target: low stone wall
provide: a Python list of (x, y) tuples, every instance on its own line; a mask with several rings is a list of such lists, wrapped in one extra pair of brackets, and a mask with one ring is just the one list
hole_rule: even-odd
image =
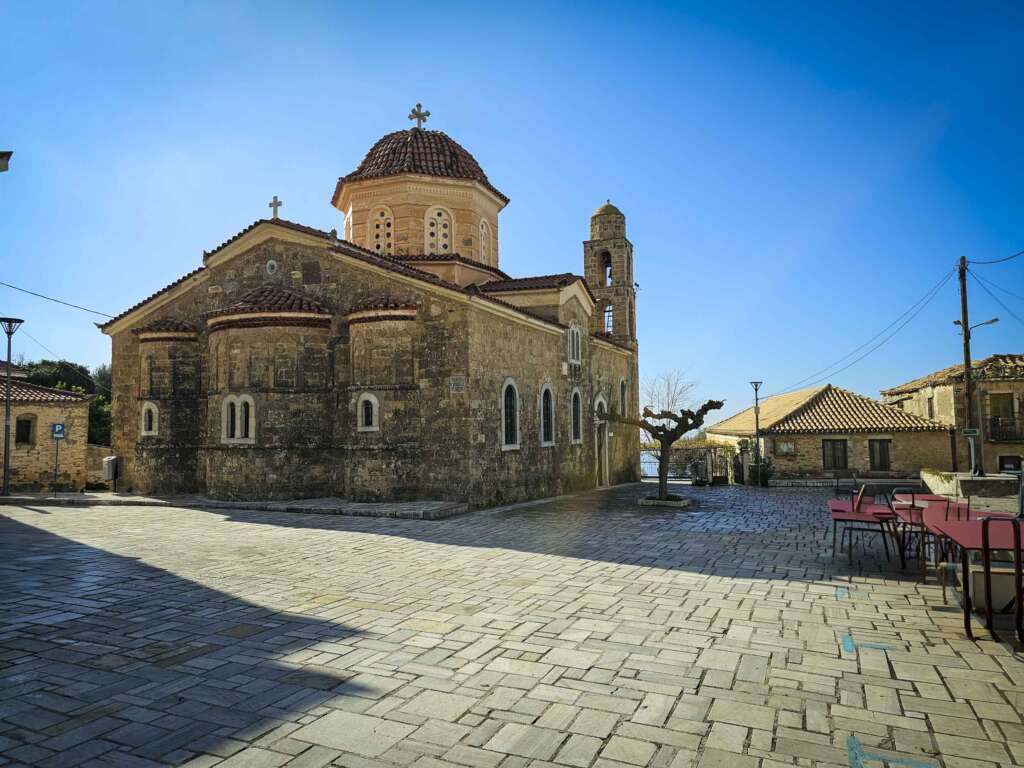
[(943, 472), (925, 468), (921, 473), (922, 479), (932, 493), (958, 497), (976, 497), (999, 498), (1014, 496), (1018, 493), (1020, 481), (1015, 475), (997, 474), (976, 477), (968, 473)]
[(93, 486), (105, 483), (103, 476), (103, 459), (108, 456), (113, 455), (111, 447), (107, 446), (91, 444), (86, 444), (86, 484)]

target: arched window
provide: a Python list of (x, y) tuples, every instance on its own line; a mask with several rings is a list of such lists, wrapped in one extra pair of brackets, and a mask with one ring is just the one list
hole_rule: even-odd
[(356, 412), (357, 416), (357, 431), (362, 432), (375, 432), (380, 430), (380, 408), (378, 398), (370, 393), (362, 393), (357, 402)]
[(221, 442), (226, 443), (255, 444), (256, 418), (255, 407), (253, 399), (250, 395), (228, 395), (222, 402), (222, 431)]
[(372, 210), (368, 222), (366, 247), (376, 253), (384, 255), (390, 255), (394, 253), (394, 244), (395, 240), (393, 216), (389, 208), (381, 206)]
[(479, 248), (480, 260), (486, 263), (489, 259), (491, 250), (491, 234), (489, 225), (485, 219), (481, 219), (479, 227)]
[(519, 449), (519, 401), (518, 392), (514, 382), (510, 379), (505, 382), (502, 391), (501, 409), (502, 413), (502, 446), (503, 450)]
[(555, 442), (554, 410), (553, 395), (550, 388), (545, 385), (542, 391), (541, 398), (540, 420), (541, 422), (541, 446), (553, 446)]
[(158, 410), (156, 404), (147, 402), (143, 404), (142, 411), (141, 435), (146, 436), (150, 436), (157, 435), (159, 426), (158, 421)]
[(454, 225), (451, 215), (444, 208), (434, 207), (427, 211), (424, 224), (424, 252), (432, 255), (453, 253), (454, 233)]
[(251, 404), (244, 400), (241, 404), (241, 424), (238, 436), (243, 439), (247, 439), (250, 437), (251, 419)]
[(570, 325), (568, 333), (568, 361), (571, 363), (581, 363), (581, 335), (579, 327), (574, 323)]
[(603, 287), (609, 287), (613, 285), (612, 274), (612, 258), (610, 253), (604, 252), (601, 257), (601, 279)]
[(619, 391), (619, 415), (623, 417), (626, 413), (626, 402), (627, 386), (624, 378), (620, 380)]
[(578, 390), (574, 390), (571, 399), (571, 412), (570, 416), (571, 424), (571, 440), (574, 444), (582, 442), (582, 415), (581, 396)]
[(614, 312), (613, 305), (609, 303), (604, 307), (604, 332), (607, 334), (612, 334), (614, 329)]

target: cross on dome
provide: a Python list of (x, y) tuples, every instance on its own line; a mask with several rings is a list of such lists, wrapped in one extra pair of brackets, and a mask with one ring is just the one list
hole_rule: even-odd
[(423, 123), (427, 121), (431, 114), (429, 110), (423, 112), (421, 103), (417, 103), (414, 109), (412, 109), (408, 117), (409, 120), (415, 120), (417, 123), (417, 128), (421, 128)]

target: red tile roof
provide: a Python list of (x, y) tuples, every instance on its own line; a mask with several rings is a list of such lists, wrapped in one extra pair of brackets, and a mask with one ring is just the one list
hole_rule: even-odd
[(564, 287), (576, 281), (583, 281), (583, 277), (570, 273), (561, 273), (550, 275), (525, 277), (521, 278), (511, 278), (484, 283), (479, 286), (481, 291), (488, 292), (519, 291), (558, 288)]
[[(331, 250), (392, 272), (403, 275), (450, 290), (477, 297), (513, 310), (524, 316), (560, 327), (564, 325), (524, 308), (516, 306), (479, 290), (477, 285), (463, 287), (445, 280), (432, 273), (419, 269), (406, 262), (418, 259), (401, 256), (383, 256), (350, 242), (337, 239), (334, 232), (326, 232), (282, 219), (262, 219), (255, 222), (207, 254), (215, 253), (257, 227), (264, 224), (279, 226), (322, 237), (330, 243)], [(203, 272), (207, 268), (199, 267), (144, 299), (105, 323), (96, 325), (103, 330), (194, 276)], [(589, 292), (589, 287), (584, 279), (569, 273), (563, 273), (575, 279), (580, 279)]]
[(406, 173), (478, 181), (507, 204), (508, 198), (493, 186), (475, 158), (464, 148), (444, 133), (420, 128), (413, 128), (387, 134), (374, 144), (355, 171), (339, 178), (334, 197), (336, 203), (342, 187), (346, 182), (393, 176)]
[[(949, 429), (946, 425), (905, 412), (898, 408), (880, 403), (862, 395), (829, 385), (764, 398), (760, 404), (760, 425), (762, 434), (832, 433), (837, 434), (867, 432), (943, 431)], [(708, 428), (707, 432), (732, 435), (753, 435), (755, 430), (754, 408), (749, 408)]]
[(305, 293), (276, 284), (263, 284), (245, 293), (235, 302), (221, 309), (208, 313), (208, 317), (249, 313), (278, 312), (294, 312), (324, 314), (331, 314), (330, 310), (318, 299)]
[(132, 333), (159, 332), (194, 332), (197, 330), (195, 325), (189, 322), (183, 320), (172, 318), (159, 319), (138, 328), (132, 329)]
[[(51, 388), (12, 378), (11, 385), (11, 401), (19, 403), (31, 402), (36, 403), (76, 403), (89, 401), (90, 396), (64, 390)], [(0, 380), (0, 403), (6, 398), (6, 377)]]
[[(980, 361), (972, 361), (972, 375), (975, 379), (1000, 380), (1017, 380), (1024, 379), (1024, 354), (995, 354)], [(889, 396), (913, 392), (925, 387), (962, 381), (964, 377), (964, 365), (960, 363), (883, 391), (882, 395)]]

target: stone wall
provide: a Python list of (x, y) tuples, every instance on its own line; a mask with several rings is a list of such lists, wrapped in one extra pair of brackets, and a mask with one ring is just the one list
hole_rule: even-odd
[[(923, 468), (946, 470), (951, 468), (950, 438), (948, 432), (897, 432), (872, 434), (806, 435), (770, 436), (765, 438), (765, 450), (775, 467), (777, 477), (849, 477), (855, 474), (860, 477), (916, 477)], [(822, 443), (823, 439), (847, 439), (847, 470), (826, 471), (823, 466), (823, 452)], [(891, 469), (887, 472), (870, 470), (869, 442), (872, 438), (890, 440), (890, 459)], [(792, 443), (794, 453), (781, 453), (781, 443)]]
[(87, 444), (86, 449), (86, 482), (90, 485), (109, 484), (103, 477), (103, 459), (113, 454), (110, 446)]
[[(83, 489), (88, 478), (88, 400), (73, 403), (11, 403), (11, 438), (10, 478), (12, 488), (25, 490), (47, 488), (54, 482), (55, 443), (51, 436), (51, 423), (64, 423), (66, 436), (60, 443), (57, 464), (56, 484), (60, 488)], [(34, 419), (31, 441), (27, 444), (16, 444), (16, 422), (19, 417), (30, 417)], [(3, 454), (3, 442), (0, 438), (0, 461)]]
[[(128, 328), (113, 334), (114, 452), (122, 458), (122, 488), (145, 492), (199, 491), (230, 498), (270, 498), (335, 495), (356, 499), (421, 498), (464, 500), (477, 505), (550, 495), (596, 485), (597, 457), (591, 409), (599, 393), (612, 408), (618, 401), (619, 381), (625, 381), (630, 410), (638, 409), (636, 353), (583, 334), (583, 365), (568, 367), (566, 329), (492, 305), (339, 257), (324, 247), (275, 239), (263, 242), (221, 264), (213, 263), (189, 290), (149, 312), (139, 324), (166, 318), (186, 319), (200, 327), (196, 343), (200, 349), (194, 418), (190, 402), (171, 393), (159, 400), (161, 423), (180, 424), (156, 438), (140, 436), (142, 406), (156, 397), (142, 382), (144, 346)], [(332, 311), (330, 327), (320, 330), (264, 327), (208, 332), (203, 322), (207, 314), (231, 304), (244, 292), (272, 280), (320, 298)], [(253, 445), (225, 444), (221, 441), (221, 409), (225, 396), (244, 393), (254, 398), (256, 427)], [(608, 481), (623, 482), (639, 476), (639, 439), (634, 430), (620, 429), (608, 426)], [(522, 448), (513, 452), (500, 450), (500, 389), (509, 376), (520, 385)], [(381, 302), (415, 307), (415, 319), (349, 324), (346, 316), (366, 305)], [(542, 383), (550, 384), (555, 398), (556, 445), (539, 446), (539, 400)], [(359, 431), (356, 404), (366, 392), (377, 398), (381, 414), (379, 431)], [(576, 386), (583, 402), (583, 439), (581, 445), (569, 444), (569, 397)], [(575, 297), (563, 307), (558, 321), (588, 327), (586, 311)]]

